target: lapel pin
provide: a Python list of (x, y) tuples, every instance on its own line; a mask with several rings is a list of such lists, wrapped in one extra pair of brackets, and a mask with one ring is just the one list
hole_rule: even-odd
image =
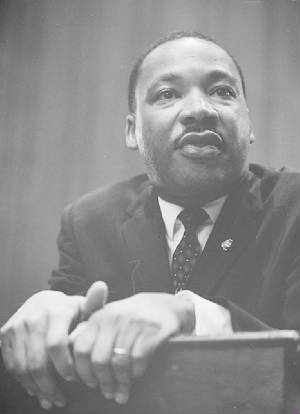
[(221, 246), (222, 250), (226, 252), (227, 251), (231, 248), (233, 241), (234, 240), (230, 238), (225, 240), (221, 243)]

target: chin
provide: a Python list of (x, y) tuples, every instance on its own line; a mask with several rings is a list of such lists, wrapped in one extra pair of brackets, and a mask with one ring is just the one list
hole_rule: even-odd
[(209, 202), (217, 199), (229, 193), (235, 185), (242, 175), (242, 171), (236, 172), (230, 174), (221, 170), (214, 170), (213, 174), (206, 172), (202, 174), (186, 176), (180, 176), (164, 182), (160, 181), (156, 186), (159, 192), (163, 197), (176, 204), (195, 204), (193, 203), (204, 205)]

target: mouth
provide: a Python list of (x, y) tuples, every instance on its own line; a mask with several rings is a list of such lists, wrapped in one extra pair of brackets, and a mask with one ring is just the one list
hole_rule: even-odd
[(180, 136), (176, 143), (176, 148), (180, 150), (185, 156), (193, 158), (198, 158), (216, 156), (221, 152), (223, 145), (223, 140), (221, 136), (217, 133), (213, 131), (209, 130), (199, 132), (195, 131), (191, 131), (187, 132)]

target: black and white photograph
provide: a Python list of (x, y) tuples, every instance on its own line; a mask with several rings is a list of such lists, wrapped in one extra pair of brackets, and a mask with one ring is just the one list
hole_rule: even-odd
[(300, 317), (299, 266), (300, 155), (299, 106), (299, 0), (0, 0), (0, 379), (0, 414), (298, 414), (300, 409), (299, 382), (299, 321)]

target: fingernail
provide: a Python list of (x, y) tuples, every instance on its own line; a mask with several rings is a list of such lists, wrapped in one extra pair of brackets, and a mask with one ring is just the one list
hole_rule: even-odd
[(75, 379), (71, 376), (68, 376), (64, 377), (66, 381), (72, 381)]
[(92, 388), (96, 388), (97, 386), (97, 384), (95, 383), (87, 383), (88, 387)]
[(35, 395), (34, 392), (28, 389), (26, 390), (27, 392), (30, 396), (34, 396)]
[(66, 403), (66, 401), (64, 400), (57, 400), (54, 402), (57, 407), (64, 407)]
[(128, 394), (121, 393), (117, 393), (115, 396), (115, 401), (120, 404), (123, 404), (127, 402), (128, 400), (128, 396), (129, 398)]
[(108, 392), (103, 392), (104, 397), (108, 399), (112, 399), (113, 398), (113, 394)]
[(42, 399), (40, 403), (42, 408), (46, 410), (48, 410), (52, 408), (52, 403), (49, 401), (45, 399)]

